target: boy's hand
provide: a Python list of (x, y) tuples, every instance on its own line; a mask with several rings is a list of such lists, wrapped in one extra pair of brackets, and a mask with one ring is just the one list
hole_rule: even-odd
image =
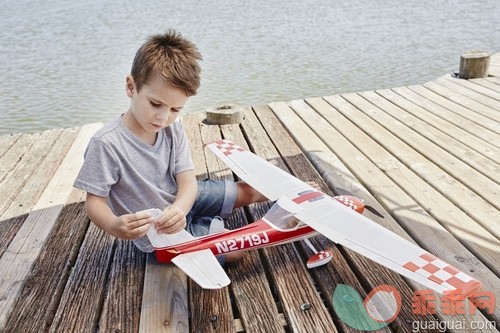
[(159, 233), (169, 234), (173, 234), (180, 231), (185, 228), (186, 224), (186, 218), (185, 213), (181, 209), (174, 205), (164, 208), (164, 214), (159, 217), (156, 223), (156, 228)]
[(146, 234), (151, 224), (154, 220), (150, 213), (144, 212), (137, 212), (139, 213), (121, 215), (115, 219), (110, 227), (110, 233), (119, 238), (124, 239), (130, 240), (140, 238)]

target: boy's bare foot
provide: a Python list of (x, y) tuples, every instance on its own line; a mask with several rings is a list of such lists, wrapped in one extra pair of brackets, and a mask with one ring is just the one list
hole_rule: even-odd
[(232, 252), (225, 255), (225, 262), (228, 263), (238, 261), (242, 259), (244, 255), (244, 251), (239, 251), (237, 252)]

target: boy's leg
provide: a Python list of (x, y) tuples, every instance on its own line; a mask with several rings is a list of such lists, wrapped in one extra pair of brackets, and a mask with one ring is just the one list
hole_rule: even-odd
[[(197, 198), (192, 210), (188, 216), (188, 223), (187, 230), (196, 236), (207, 235), (210, 227), (211, 219), (215, 216), (219, 215), (225, 218), (230, 215), (235, 208), (246, 206), (252, 203), (266, 200), (268, 199), (244, 182), (236, 182), (238, 183), (219, 181), (211, 181), (207, 180), (198, 183), (199, 191)], [(225, 262), (231, 262), (241, 259), (243, 255), (242, 251), (225, 254)]]
[(242, 181), (236, 182), (237, 192), (237, 197), (233, 208), (238, 208), (246, 206), (256, 202), (260, 202), (268, 200), (265, 196), (246, 183)]
[[(266, 201), (269, 199), (263, 195), (252, 187), (243, 181), (238, 181), (240, 182), (236, 182), (237, 193), (237, 197), (233, 208), (238, 208), (242, 207), (258, 202)], [(305, 183), (317, 190), (320, 191), (322, 190), (320, 186), (317, 182), (313, 181), (308, 181)]]
[[(242, 181), (236, 182), (237, 194), (236, 200), (234, 204), (234, 209), (246, 206), (256, 202), (260, 202), (268, 200), (267, 198), (257, 191), (252, 187), (246, 183)], [(240, 260), (244, 256), (244, 251), (240, 251), (236, 252), (233, 252), (226, 255), (226, 262), (231, 262)]]
[[(237, 185), (231, 181), (221, 181), (205, 180), (198, 183), (198, 194), (195, 202), (187, 217), (187, 230), (195, 236), (203, 236), (208, 234), (214, 217), (219, 216), (226, 218), (230, 215), (235, 207), (239, 190)], [(243, 252), (236, 252), (228, 253), (223, 256), (218, 258), (221, 263), (226, 262), (230, 262), (238, 260), (242, 258)], [(247, 190), (247, 195), (251, 193)]]

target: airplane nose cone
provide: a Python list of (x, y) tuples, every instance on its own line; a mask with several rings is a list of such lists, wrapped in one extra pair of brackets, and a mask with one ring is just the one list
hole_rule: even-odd
[(342, 196), (337, 196), (333, 198), (337, 200), (337, 201), (361, 214), (362, 213), (363, 213), (365, 207), (363, 202), (358, 198), (354, 196), (340, 195)]

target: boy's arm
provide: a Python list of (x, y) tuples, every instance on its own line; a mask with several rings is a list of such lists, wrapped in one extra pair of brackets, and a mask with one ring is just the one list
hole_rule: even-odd
[(196, 198), (198, 188), (194, 170), (187, 170), (176, 175), (177, 191), (176, 199), (172, 205), (164, 209), (164, 214), (157, 220), (157, 229), (159, 233), (166, 233), (170, 234), (178, 232), (186, 227), (186, 215), (189, 213)]
[(107, 198), (97, 196), (87, 192), (86, 203), (86, 208), (87, 214), (94, 224), (106, 232), (120, 239), (135, 239), (144, 236), (154, 219), (151, 214), (145, 212), (133, 214), (127, 214), (117, 217), (110, 209), (107, 202)]

